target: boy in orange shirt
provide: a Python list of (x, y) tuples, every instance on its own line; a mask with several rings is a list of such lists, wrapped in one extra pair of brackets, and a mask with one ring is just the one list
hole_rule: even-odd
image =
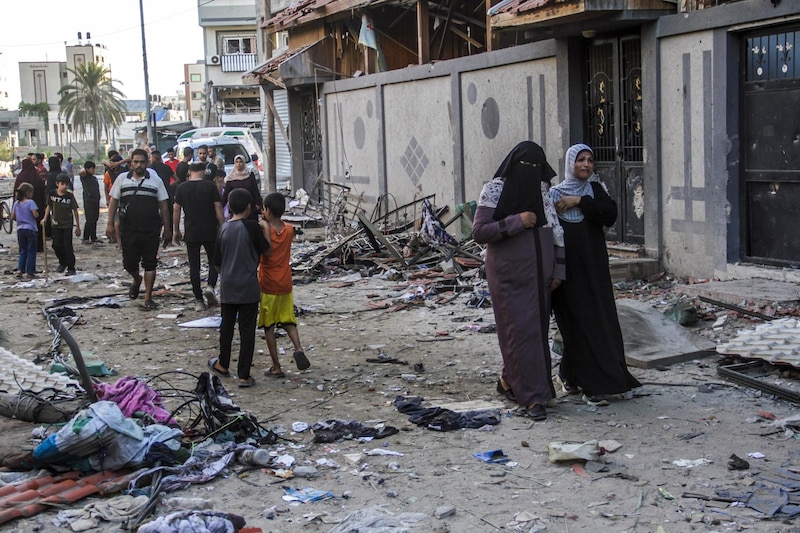
[(261, 226), (265, 237), (270, 244), (269, 251), (260, 258), (258, 277), (261, 293), (261, 298), (258, 322), (258, 326), (264, 328), (266, 341), (272, 362), (272, 366), (264, 372), (266, 376), (280, 378), (285, 376), (280, 365), (275, 334), (275, 326), (280, 324), (287, 333), (294, 347), (293, 357), (298, 369), (302, 371), (310, 367), (310, 363), (306, 356), (300, 343), (294, 310), (290, 261), (291, 246), (294, 235), (293, 227), (284, 223), (281, 219), (285, 209), (285, 198), (279, 193), (271, 193), (264, 198), (262, 215), (264, 219)]

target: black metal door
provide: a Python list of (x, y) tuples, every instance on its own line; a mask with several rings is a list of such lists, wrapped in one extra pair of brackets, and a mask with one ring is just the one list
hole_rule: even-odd
[(639, 36), (594, 39), (587, 48), (587, 81), (585, 97), (585, 109), (586, 143), (593, 148), (597, 172), (618, 204), (619, 214), (616, 224), (608, 231), (608, 239), (639, 244), (644, 243), (644, 193), (642, 176), (643, 166), (641, 44)]
[(322, 157), (321, 153), (322, 147), (318, 102), (312, 93), (301, 95), (301, 122), (303, 169), (303, 187), (308, 191), (312, 191), (315, 184), (317, 184), (319, 175), (322, 169)]
[(774, 28), (745, 36), (743, 51), (743, 99), (741, 156), (743, 176), (741, 193), (743, 257), (754, 262), (800, 267), (800, 208), (800, 90), (800, 62), (795, 55), (800, 44), (800, 27), (790, 28)]

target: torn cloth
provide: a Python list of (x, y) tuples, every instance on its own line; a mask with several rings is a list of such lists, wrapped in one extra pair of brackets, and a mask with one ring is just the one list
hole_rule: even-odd
[(367, 427), (356, 421), (329, 420), (325, 422), (319, 422), (315, 424), (311, 428), (315, 435), (314, 440), (315, 443), (331, 443), (344, 438), (351, 438), (356, 439), (366, 437), (377, 439), (381, 439), (398, 433), (398, 429), (391, 426), (386, 426), (382, 428)]
[(207, 511), (179, 511), (165, 516), (161, 516), (139, 527), (138, 533), (181, 533), (185, 532), (200, 533), (233, 533), (243, 528), (246, 523), (243, 517), (230, 513)]
[(500, 419), (496, 411), (470, 411), (460, 413), (439, 407), (432, 407), (426, 408), (421, 405), (422, 397), (407, 398), (403, 396), (397, 396), (393, 403), (399, 412), (409, 415), (409, 421), (421, 427), (436, 431), (448, 431), (467, 428), (476, 429), (486, 425), (496, 425), (500, 423)]
[(102, 522), (111, 522), (122, 523), (136, 517), (148, 502), (148, 496), (119, 495), (113, 498), (97, 501), (89, 504), (80, 509), (70, 509), (59, 511), (58, 516), (58, 521), (67, 524), (75, 532), (79, 532), (100, 527)]
[(131, 376), (127, 376), (112, 384), (99, 383), (94, 386), (99, 398), (116, 403), (124, 415), (130, 418), (135, 412), (140, 411), (152, 416), (158, 422), (164, 424), (177, 425), (176, 421), (171, 417), (170, 413), (163, 408), (160, 393), (152, 389), (143, 381)]
[(158, 471), (162, 471), (164, 475), (161, 482), (162, 490), (166, 492), (187, 488), (192, 484), (202, 484), (213, 479), (223, 471), (235, 456), (235, 451), (225, 451), (223, 456), (213, 455), (204, 457), (192, 456), (182, 466), (158, 466), (143, 472), (130, 483), (131, 488), (136, 487), (139, 479), (147, 477)]

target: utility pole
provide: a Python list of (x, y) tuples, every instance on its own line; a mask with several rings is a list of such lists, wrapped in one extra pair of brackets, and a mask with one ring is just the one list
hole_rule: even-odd
[(143, 66), (147, 115), (146, 123), (147, 125), (147, 143), (148, 145), (155, 142), (153, 128), (151, 122), (151, 108), (148, 69), (146, 47), (145, 30), (143, 10), (143, 0), (139, 0), (141, 28), (141, 34), (143, 58)]
[[(273, 113), (274, 105), (274, 86), (267, 88), (262, 86), (262, 93), (267, 103), (265, 111), (265, 120), (267, 128), (267, 165), (262, 164), (266, 171), (267, 177), (268, 193), (276, 192), (277, 188), (276, 136), (275, 125), (275, 118)], [(272, 57), (273, 49), (272, 37), (266, 28), (260, 30), (264, 44), (264, 57), (268, 60)], [(265, 20), (271, 19), (271, 0), (264, 0)], [(263, 131), (262, 133), (262, 145), (263, 143)]]

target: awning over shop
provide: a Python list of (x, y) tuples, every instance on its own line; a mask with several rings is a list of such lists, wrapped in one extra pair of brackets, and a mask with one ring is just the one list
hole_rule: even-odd
[(269, 85), (283, 89), (307, 84), (322, 83), (336, 79), (335, 73), (325, 65), (330, 55), (328, 48), (328, 38), (326, 37), (314, 43), (280, 54), (261, 64), (243, 75), (243, 83)]

